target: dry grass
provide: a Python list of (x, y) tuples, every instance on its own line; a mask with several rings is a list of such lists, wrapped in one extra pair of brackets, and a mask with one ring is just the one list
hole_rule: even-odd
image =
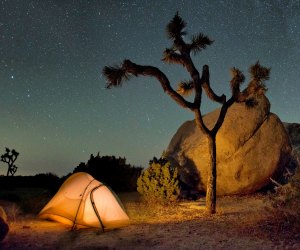
[[(57, 223), (40, 220), (36, 218), (36, 214), (25, 213), (19, 208), (21, 212), (14, 215), (12, 205), (16, 206), (16, 202), (5, 202), (0, 200), (0, 204), (7, 210), (9, 219), (16, 218), (9, 221), (10, 227), (10, 234), (0, 247), (7, 249), (123, 249), (203, 249), (262, 249), (280, 249), (287, 246), (291, 249), (297, 249), (300, 245), (300, 236), (288, 229), (283, 233), (275, 230), (274, 220), (270, 220), (265, 204), (266, 198), (262, 195), (223, 197), (218, 199), (217, 207), (218, 213), (212, 216), (208, 216), (205, 211), (203, 198), (197, 201), (186, 201), (164, 206), (156, 204), (150, 204), (143, 202), (137, 193), (124, 193), (119, 195), (131, 220), (131, 225), (120, 229), (108, 231), (103, 234), (96, 229), (83, 229), (72, 233), (68, 227)], [(35, 204), (41, 207), (41, 202)]]
[(205, 216), (205, 207), (198, 202), (178, 203), (174, 203), (170, 205), (166, 206), (158, 204), (138, 203), (132, 202), (128, 202), (130, 203), (126, 203), (126, 209), (130, 218), (132, 223), (135, 224), (147, 223), (151, 224), (162, 223), (175, 222), (186, 221), (200, 218)]

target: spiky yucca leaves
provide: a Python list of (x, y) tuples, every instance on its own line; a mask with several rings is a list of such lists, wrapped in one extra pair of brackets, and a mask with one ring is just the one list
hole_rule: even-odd
[(205, 34), (200, 33), (196, 35), (195, 34), (192, 38), (192, 41), (190, 45), (190, 50), (196, 54), (207, 47), (207, 46), (211, 45), (214, 41), (209, 38), (210, 37), (203, 35)]
[(240, 85), (245, 81), (245, 77), (241, 71), (237, 68), (233, 67), (230, 71), (232, 78), (230, 82), (230, 83), (232, 94), (235, 98), (236, 97), (239, 95), (240, 91)]
[(182, 35), (186, 35), (186, 31), (184, 31), (184, 29), (186, 26), (186, 22), (180, 17), (178, 12), (177, 11), (175, 15), (173, 18), (168, 24), (166, 28), (166, 31), (169, 39), (171, 39), (176, 40), (174, 39), (184, 36)]
[(270, 68), (264, 67), (260, 65), (259, 61), (257, 61), (256, 64), (252, 65), (249, 70), (249, 72), (251, 76), (252, 79), (258, 81), (262, 81), (269, 80), (270, 76)]
[(177, 93), (178, 93), (182, 95), (187, 96), (191, 94), (193, 92), (194, 88), (194, 82), (192, 81), (182, 81), (178, 84)]
[(122, 81), (127, 80), (128, 80), (130, 76), (125, 69), (122, 68), (124, 67), (114, 66), (105, 66), (103, 69), (102, 73), (106, 79), (107, 81), (107, 88), (115, 87), (119, 87), (122, 85)]
[(260, 65), (259, 61), (257, 61), (256, 64), (252, 65), (249, 69), (249, 72), (251, 77), (251, 81), (250, 81), (246, 90), (247, 94), (250, 95), (254, 95), (252, 94), (259, 95), (265, 94), (265, 93), (267, 90), (265, 83), (266, 80), (269, 80), (270, 76), (270, 68), (264, 67)]
[(182, 56), (173, 49), (166, 49), (163, 54), (162, 62), (163, 61), (167, 63), (171, 63), (169, 64), (174, 63), (180, 64), (184, 63), (182, 61)]

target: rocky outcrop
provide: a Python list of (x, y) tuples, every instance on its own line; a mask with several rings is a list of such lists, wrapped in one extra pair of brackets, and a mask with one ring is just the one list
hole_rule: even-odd
[(3, 208), (1, 206), (0, 209), (0, 242), (5, 238), (9, 230), (9, 227), (6, 220), (7, 220), (7, 217), (5, 212)]
[[(238, 194), (245, 194), (252, 193), (262, 188), (270, 182), (270, 177), (274, 177), (282, 172), (284, 166), (289, 159), (291, 148), (288, 136), (280, 119), (274, 114), (270, 113), (270, 105), (268, 100), (265, 96), (261, 96), (254, 107), (248, 107), (243, 103), (236, 103), (232, 105), (228, 111), (223, 124), (217, 135), (216, 141), (217, 145), (217, 195)], [(172, 139), (167, 149), (167, 153), (171, 161), (179, 166), (181, 179), (189, 189), (200, 191), (205, 191), (206, 187), (208, 164), (208, 149), (206, 136), (196, 126), (194, 120), (184, 123), (178, 130)], [(212, 128), (217, 120), (220, 110), (218, 109), (204, 116), (204, 121), (208, 128)]]

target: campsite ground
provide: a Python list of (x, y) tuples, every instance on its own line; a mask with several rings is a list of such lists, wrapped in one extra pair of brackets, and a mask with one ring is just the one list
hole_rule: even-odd
[[(58, 223), (38, 219), (34, 213), (21, 213), (21, 208), (15, 202), (0, 200), (0, 206), (4, 207), (8, 214), (10, 231), (4, 242), (0, 243), (0, 248), (7, 249), (300, 249), (300, 232), (295, 231), (286, 224), (271, 218), (266, 208), (266, 199), (264, 194), (238, 197), (225, 197), (218, 199), (218, 214), (209, 217), (205, 213), (203, 199), (179, 203), (173, 206), (163, 207), (156, 204), (148, 205), (140, 201), (138, 194), (134, 193), (119, 194), (131, 219), (131, 225), (102, 233), (96, 229), (82, 229), (70, 232), (70, 228)], [(38, 204), (35, 210), (39, 209)]]

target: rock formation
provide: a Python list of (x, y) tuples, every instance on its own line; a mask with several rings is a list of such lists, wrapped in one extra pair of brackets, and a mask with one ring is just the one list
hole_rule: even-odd
[[(270, 112), (270, 104), (268, 100), (264, 95), (257, 99), (255, 107), (249, 107), (243, 103), (234, 103), (228, 111), (223, 124), (217, 135), (216, 141), (217, 145), (217, 195), (240, 194), (245, 194), (252, 193), (262, 188), (270, 182), (270, 177), (275, 177), (281, 173), (285, 165), (289, 160), (291, 148), (288, 136), (280, 119), (274, 114)], [(200, 131), (193, 120), (184, 123), (178, 130), (172, 139), (167, 149), (167, 154), (170, 160), (180, 167), (180, 175), (181, 179), (186, 185), (188, 189), (196, 191), (206, 191), (208, 163), (208, 152), (206, 136)], [(204, 121), (208, 128), (212, 128), (217, 119), (220, 109), (218, 109), (204, 116)]]
[(6, 221), (7, 219), (6, 213), (5, 212), (3, 208), (1, 206), (0, 208), (0, 242), (4, 239), (7, 234), (9, 230), (9, 227)]

